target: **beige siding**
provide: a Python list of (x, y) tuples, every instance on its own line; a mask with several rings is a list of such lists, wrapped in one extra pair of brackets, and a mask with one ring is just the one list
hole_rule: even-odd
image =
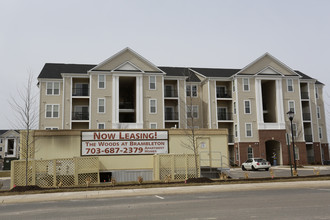
[[(157, 123), (157, 128), (163, 128), (164, 116), (164, 111), (163, 92), (164, 88), (163, 87), (163, 76), (156, 76), (156, 90), (150, 90), (149, 87), (149, 76), (147, 75), (143, 77), (143, 103), (143, 110), (144, 126), (145, 130), (150, 128), (150, 123)], [(150, 113), (150, 99), (154, 99), (157, 100), (157, 110), (156, 108), (157, 113), (155, 114)]]

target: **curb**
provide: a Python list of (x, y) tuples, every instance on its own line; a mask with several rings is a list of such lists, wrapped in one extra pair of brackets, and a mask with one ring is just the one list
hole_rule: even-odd
[(56, 193), (38, 194), (23, 195), (5, 196), (0, 196), (0, 203), (3, 204), (24, 203), (29, 202), (34, 202), (57, 201), (61, 200), (84, 199), (110, 198), (117, 197), (139, 196), (162, 195), (196, 193), (212, 192), (235, 191), (258, 190), (268, 190), (276, 188), (279, 189), (303, 188), (328, 187), (330, 186), (330, 179), (325, 181), (303, 181), (291, 182), (269, 183), (262, 183), (240, 184), (218, 185), (191, 186), (177, 187), (154, 188), (138, 189), (109, 190), (95, 191), (73, 192)]

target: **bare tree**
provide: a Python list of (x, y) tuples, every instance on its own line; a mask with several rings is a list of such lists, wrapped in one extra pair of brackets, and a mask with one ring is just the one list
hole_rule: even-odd
[[(198, 112), (195, 112), (194, 105), (194, 97), (193, 93), (196, 92), (196, 96), (199, 100), (200, 99), (197, 93), (197, 91), (193, 91), (193, 90), (190, 86), (190, 90), (187, 91), (191, 94), (188, 94), (188, 99), (182, 101), (182, 102), (181, 106), (185, 109), (186, 117), (182, 117), (181, 121), (182, 119), (183, 124), (186, 124), (187, 128), (186, 133), (187, 142), (181, 141), (182, 146), (192, 151), (194, 155), (195, 171), (195, 177), (198, 177), (198, 172), (199, 168), (198, 163), (199, 148), (197, 144), (197, 141), (198, 137), (196, 134), (197, 122), (196, 120)], [(183, 74), (187, 77), (187, 81), (191, 81), (193, 76), (195, 76), (193, 72), (191, 70), (187, 70), (185, 69)], [(185, 87), (183, 91), (187, 92)]]
[(28, 78), (26, 82), (26, 85), (18, 89), (17, 90), (17, 96), (10, 98), (9, 103), (11, 107), (15, 114), (15, 118), (13, 119), (12, 123), (15, 127), (21, 129), (25, 134), (20, 136), (25, 139), (20, 142), (26, 146), (23, 152), (20, 152), (21, 156), (24, 157), (26, 162), (25, 167), (25, 181), (26, 187), (28, 184), (28, 162), (30, 151), (29, 153), (30, 147), (33, 143), (33, 139), (30, 138), (31, 130), (37, 126), (38, 119), (37, 100), (37, 93), (33, 93), (33, 77), (32, 73), (29, 73)]

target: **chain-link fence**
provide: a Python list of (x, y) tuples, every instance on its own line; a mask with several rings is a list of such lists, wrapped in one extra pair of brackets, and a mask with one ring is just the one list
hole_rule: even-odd
[(195, 156), (192, 154), (171, 154), (167, 155), (154, 155), (154, 180), (183, 180), (191, 178), (195, 178), (200, 177), (200, 163), (199, 156), (196, 157), (197, 164), (195, 167)]
[(29, 160), (28, 162), (27, 171), (26, 168), (26, 161), (22, 160), (12, 161), (11, 176), (11, 187), (16, 186), (25, 186), (27, 181), (27, 185), (35, 185), (46, 188), (49, 187), (58, 187), (69, 186), (88, 185), (100, 182), (99, 177), (99, 161), (97, 157), (89, 157), (87, 158), (71, 158), (65, 159), (43, 160)]

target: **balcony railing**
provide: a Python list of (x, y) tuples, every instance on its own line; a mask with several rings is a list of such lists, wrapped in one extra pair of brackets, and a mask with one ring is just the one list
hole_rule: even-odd
[(228, 135), (228, 143), (234, 143), (234, 135)]
[(87, 88), (73, 88), (72, 92), (72, 96), (89, 96), (89, 89)]
[(313, 136), (311, 135), (305, 135), (305, 141), (308, 142), (313, 142)]
[(178, 97), (178, 91), (175, 89), (170, 89), (172, 90), (168, 89), (165, 89), (164, 92), (164, 97), (167, 98)]
[(225, 91), (227, 92), (220, 92), (218, 91), (216, 95), (218, 99), (219, 98), (232, 98), (232, 94), (230, 90)]
[(233, 120), (232, 114), (233, 115), (232, 113), (222, 113), (218, 112), (218, 120)]
[(303, 119), (304, 121), (308, 121), (311, 120), (311, 117), (310, 113), (303, 113)]
[(134, 109), (134, 103), (132, 102), (120, 102), (119, 105), (119, 109)]
[(301, 92), (301, 99), (309, 99), (309, 93), (307, 92)]
[(72, 112), (72, 120), (89, 120), (89, 113), (87, 112)]
[(165, 120), (178, 120), (178, 112), (165, 112)]

